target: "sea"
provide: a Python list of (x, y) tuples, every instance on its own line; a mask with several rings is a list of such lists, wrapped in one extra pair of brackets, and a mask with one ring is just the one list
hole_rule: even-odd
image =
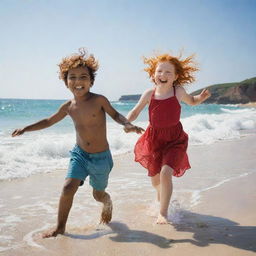
[[(21, 136), (15, 137), (11, 137), (12, 132), (17, 128), (21, 128), (51, 115), (58, 110), (60, 106), (66, 100), (46, 100), (24, 99), (0, 99), (0, 180), (6, 180), (27, 177), (34, 174), (42, 172), (53, 172), (58, 169), (66, 169), (69, 161), (69, 152), (75, 144), (75, 133), (73, 123), (70, 117), (67, 117), (63, 120), (49, 128), (38, 131), (28, 132)], [(211, 144), (221, 140), (232, 140), (240, 138), (244, 131), (254, 131), (256, 128), (256, 108), (250, 108), (240, 107), (236, 105), (208, 104), (203, 104), (196, 106), (189, 106), (182, 103), (182, 108), (181, 121), (185, 130), (189, 136), (189, 141), (190, 145), (194, 145)], [(107, 131), (110, 148), (113, 155), (119, 155), (133, 150), (133, 147), (140, 135), (133, 133), (127, 134), (123, 131), (122, 126), (114, 121), (109, 117), (107, 117)], [(114, 101), (110, 103), (116, 110), (125, 116), (135, 106), (136, 102), (126, 102)], [(147, 106), (133, 123), (146, 129), (148, 123), (148, 111)]]
[[(13, 131), (51, 115), (60, 107), (65, 100), (0, 99), (0, 253), (4, 255), (23, 255), (33, 249), (37, 255), (45, 255), (48, 245), (37, 237), (37, 235), (55, 225), (59, 198), (69, 160), (69, 152), (75, 144), (75, 134), (72, 120), (68, 117), (51, 127), (39, 131), (29, 132), (17, 137), (10, 137)], [(240, 179), (256, 172), (255, 165), (255, 145), (249, 145), (251, 133), (255, 133), (256, 127), (256, 109), (241, 107), (234, 105), (203, 104), (193, 107), (182, 104), (182, 110), (181, 121), (185, 130), (189, 136), (189, 155), (192, 168), (181, 178), (173, 178), (174, 190), (168, 213), (168, 218), (173, 224), (180, 225), (191, 233), (191, 225), (223, 225), (223, 220), (230, 225), (234, 225), (233, 221), (214, 216), (194, 213), (194, 209), (201, 203), (203, 194), (233, 180)], [(155, 193), (147, 174), (139, 164), (134, 162), (131, 154), (124, 154), (131, 151), (140, 135), (132, 133), (126, 135), (121, 126), (107, 117), (108, 140), (114, 159), (115, 167), (110, 174), (109, 183), (107, 190), (111, 195), (114, 206), (114, 213), (113, 220), (136, 229), (136, 223), (155, 223), (159, 208)], [(91, 189), (87, 178), (84, 186), (78, 190), (68, 221), (68, 233), (73, 234), (73, 238), (92, 239), (109, 234), (115, 235), (108, 226), (98, 227), (101, 206), (93, 199)], [(110, 103), (124, 116), (135, 106), (136, 102), (124, 102), (114, 101)], [(148, 111), (146, 107), (134, 123), (144, 128), (148, 126)], [(77, 245), (72, 237), (59, 236), (54, 242), (58, 243), (57, 248), (65, 247), (69, 243)], [(123, 235), (127, 234), (128, 227)], [(232, 142), (238, 140), (237, 144)]]

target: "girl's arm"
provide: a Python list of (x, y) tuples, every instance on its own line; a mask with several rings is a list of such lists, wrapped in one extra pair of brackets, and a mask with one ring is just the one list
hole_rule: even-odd
[(198, 105), (205, 101), (205, 100), (211, 96), (211, 94), (209, 90), (207, 89), (203, 89), (201, 93), (197, 95), (193, 96), (187, 93), (183, 87), (178, 87), (177, 94), (180, 100), (188, 104), (189, 105)]
[(56, 113), (49, 117), (27, 126), (21, 129), (17, 129), (13, 131), (12, 136), (13, 137), (21, 135), (25, 132), (32, 131), (34, 131), (42, 129), (49, 127), (63, 119), (67, 114), (67, 109), (70, 104), (70, 101), (63, 104)]
[(153, 89), (148, 89), (150, 90), (145, 91), (142, 95), (140, 99), (133, 109), (127, 114), (127, 119), (131, 122), (137, 119), (138, 116), (143, 109), (150, 101), (151, 96), (153, 91)]
[(100, 96), (99, 99), (104, 110), (113, 120), (120, 124), (124, 125), (124, 128), (125, 132), (135, 132), (139, 134), (143, 132), (144, 130), (143, 128), (136, 126), (135, 126), (128, 121), (125, 117), (114, 109), (106, 97), (102, 96)]

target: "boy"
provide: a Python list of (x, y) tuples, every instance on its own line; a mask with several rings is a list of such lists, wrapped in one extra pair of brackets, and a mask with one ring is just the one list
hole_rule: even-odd
[(72, 151), (68, 171), (59, 203), (57, 227), (43, 234), (43, 238), (64, 234), (68, 215), (71, 208), (74, 196), (79, 186), (82, 185), (88, 175), (90, 178), (90, 184), (93, 188), (93, 197), (98, 201), (103, 203), (101, 218), (101, 223), (109, 223), (112, 217), (112, 202), (109, 194), (104, 191), (107, 186), (109, 174), (113, 166), (112, 158), (106, 136), (106, 112), (114, 120), (123, 125), (125, 130), (141, 133), (143, 129), (133, 125), (123, 116), (115, 110), (104, 96), (89, 92), (95, 80), (96, 72), (98, 68), (98, 63), (93, 55), (87, 55), (84, 49), (80, 49), (78, 54), (72, 55), (63, 59), (59, 65), (60, 71), (60, 77), (74, 96), (74, 98), (64, 103), (54, 115), (21, 129), (17, 129), (12, 133), (12, 137), (21, 135), (25, 132), (39, 130), (49, 127), (58, 122), (68, 115), (73, 119), (76, 132), (76, 144)]

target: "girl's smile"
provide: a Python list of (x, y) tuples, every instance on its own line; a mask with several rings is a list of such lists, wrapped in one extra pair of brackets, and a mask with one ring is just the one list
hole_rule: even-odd
[(165, 62), (161, 62), (157, 65), (154, 76), (155, 83), (158, 85), (165, 84), (172, 86), (174, 81), (179, 77), (176, 75), (175, 68), (173, 64), (167, 61)]

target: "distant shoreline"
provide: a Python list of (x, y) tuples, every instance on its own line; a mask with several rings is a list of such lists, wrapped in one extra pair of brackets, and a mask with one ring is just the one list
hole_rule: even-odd
[(248, 103), (242, 104), (238, 104), (239, 107), (252, 107), (256, 108), (256, 102), (250, 102)]

